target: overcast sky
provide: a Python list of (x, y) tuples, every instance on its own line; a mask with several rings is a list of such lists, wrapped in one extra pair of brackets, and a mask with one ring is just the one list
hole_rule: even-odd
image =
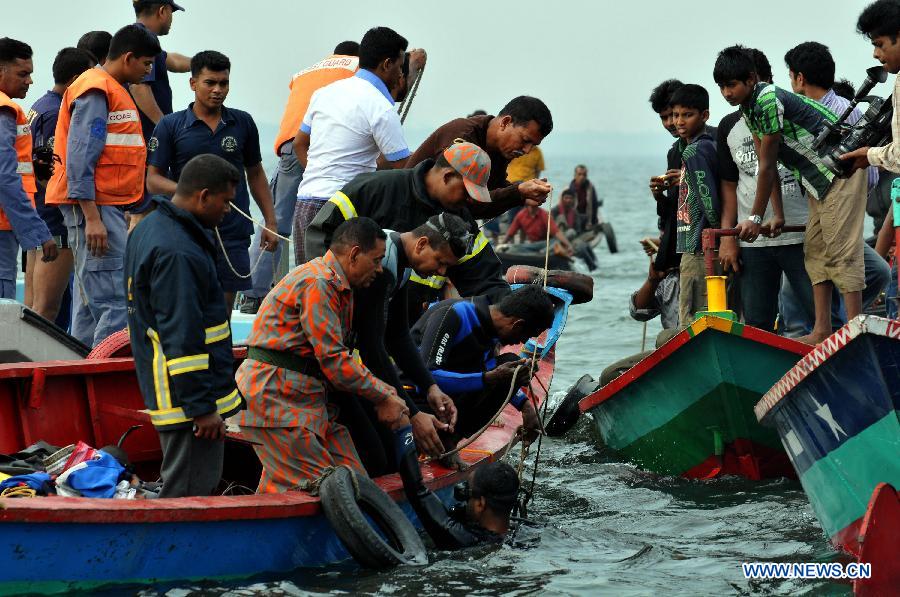
[[(741, 2), (702, 0), (680, 3), (651, 0), (579, 1), (485, 0), (461, 3), (414, 1), (349, 2), (342, 0), (315, 3), (286, 0), (180, 0), (188, 11), (176, 13), (172, 32), (161, 40), (165, 49), (187, 54), (206, 49), (220, 50), (232, 58), (231, 92), (226, 104), (249, 111), (259, 123), (279, 122), (291, 75), (327, 55), (337, 42), (347, 39), (359, 40), (367, 28), (378, 25), (390, 26), (409, 39), (411, 47), (426, 47), (430, 58), (407, 124), (411, 129), (429, 129), (480, 107), (494, 114), (508, 99), (521, 94), (537, 95), (551, 107), (557, 132), (656, 133), (660, 125), (646, 102), (653, 85), (670, 76), (706, 86), (712, 95), (711, 122), (715, 123), (731, 109), (720, 97), (711, 76), (717, 51), (735, 42), (763, 49), (773, 65), (776, 83), (789, 86), (783, 54), (797, 43), (814, 39), (831, 47), (839, 76), (858, 84), (873, 61), (869, 42), (855, 32), (856, 18), (867, 2), (856, 0), (758, 0)], [(25, 102), (27, 107), (52, 85), (51, 63), (58, 48), (74, 44), (82, 33), (94, 29), (114, 30), (134, 20), (130, 0), (31, 0), (26, 4), (33, 19), (4, 19), (4, 33), (30, 43), (35, 51), (35, 83)], [(187, 75), (171, 75), (177, 110), (192, 100)], [(891, 89), (884, 84), (875, 91), (885, 97)]]

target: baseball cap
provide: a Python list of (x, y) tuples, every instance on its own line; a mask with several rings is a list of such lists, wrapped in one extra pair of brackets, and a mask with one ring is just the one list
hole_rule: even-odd
[(462, 175), (465, 186), (470, 196), (474, 200), (486, 203), (491, 201), (490, 193), (486, 186), (487, 181), (490, 175), (491, 164), (490, 159), (485, 151), (473, 143), (458, 140), (443, 152), (443, 156), (456, 171)]
[(174, 11), (178, 11), (179, 10), (184, 11), (185, 9), (181, 6), (175, 2), (171, 0), (132, 0), (133, 5), (137, 6), (141, 5), (150, 4), (166, 4), (171, 5)]

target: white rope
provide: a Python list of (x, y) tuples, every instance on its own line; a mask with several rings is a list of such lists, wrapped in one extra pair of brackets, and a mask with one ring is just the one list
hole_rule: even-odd
[[(257, 269), (264, 255), (268, 252), (264, 249), (268, 246), (268, 242), (260, 252), (255, 263), (251, 267), (250, 271), (245, 275), (238, 272), (232, 264), (220, 235), (218, 227), (214, 227), (215, 233), (221, 248), (227, 265), (234, 275), (242, 279), (249, 279)], [(274, 253), (272, 253), (273, 258), (274, 260)]]
[(251, 222), (255, 224), (261, 228), (269, 232), (278, 238), (285, 241), (289, 243), (294, 242), (289, 238), (281, 235), (276, 231), (274, 231), (266, 227), (265, 223), (262, 223), (245, 212), (232, 202), (230, 207), (242, 216)]

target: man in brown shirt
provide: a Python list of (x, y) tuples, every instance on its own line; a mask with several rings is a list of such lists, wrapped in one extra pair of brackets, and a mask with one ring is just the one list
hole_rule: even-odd
[(483, 149), (490, 157), (491, 169), (487, 184), (491, 197), (491, 203), (472, 202), (469, 206), (470, 211), (476, 218), (491, 218), (506, 212), (511, 208), (523, 206), (526, 199), (531, 199), (542, 205), (552, 188), (546, 181), (534, 179), (512, 184), (506, 178), (507, 166), (511, 160), (526, 154), (539, 144), (552, 130), (553, 125), (550, 111), (541, 100), (528, 96), (519, 96), (510, 101), (497, 116), (488, 115), (454, 119), (439, 128), (427, 138), (408, 160), (405, 167), (412, 168), (426, 159), (434, 158), (452, 145), (458, 139), (473, 143)]

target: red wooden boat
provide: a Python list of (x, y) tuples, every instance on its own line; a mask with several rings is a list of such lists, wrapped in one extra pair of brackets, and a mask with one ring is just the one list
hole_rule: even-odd
[[(0, 594), (61, 592), (110, 584), (244, 578), (263, 573), (282, 573), (303, 567), (321, 566), (350, 558), (322, 513), (318, 498), (300, 491), (280, 494), (242, 495), (145, 500), (127, 500), (51, 497), (1, 500), (0, 507)], [(131, 358), (91, 358), (79, 361), (57, 361), (0, 365), (0, 453), (14, 453), (39, 440), (62, 446), (81, 440), (97, 448), (114, 443), (132, 426), (141, 425), (122, 444), (143, 479), (157, 478), (161, 454), (157, 435), (145, 413)], [(460, 454), (471, 467), (462, 473), (433, 463), (423, 465), (423, 479), (444, 502), (451, 502), (453, 486), (481, 464), (502, 458), (512, 445), (522, 416), (508, 405), (495, 424)], [(525, 346), (524, 351), (536, 349), (540, 357), (532, 394), (539, 401), (546, 400), (555, 364), (555, 342), (563, 329), (571, 294), (548, 287), (559, 298), (556, 321), (535, 346)], [(243, 487), (256, 488), (260, 467), (252, 448), (237, 434), (231, 434), (227, 441), (223, 479)], [(398, 474), (375, 479), (414, 523), (418, 523), (406, 501)], [(235, 349), (237, 363), (246, 355), (245, 349)]]

